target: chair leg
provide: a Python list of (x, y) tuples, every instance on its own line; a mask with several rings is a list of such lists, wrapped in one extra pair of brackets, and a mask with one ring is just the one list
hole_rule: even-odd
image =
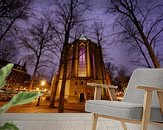
[(125, 122), (121, 121), (122, 126), (124, 130), (127, 130), (127, 126), (126, 126)]
[(141, 130), (147, 130), (148, 125), (150, 117), (151, 106), (152, 96), (152, 91), (145, 91), (144, 98), (143, 112), (141, 124)]
[(94, 112), (93, 114), (92, 126), (92, 130), (96, 130), (96, 129), (98, 118), (95, 114)]
[(157, 92), (158, 97), (159, 101), (162, 114), (163, 114), (163, 101), (162, 103), (163, 99), (163, 92)]

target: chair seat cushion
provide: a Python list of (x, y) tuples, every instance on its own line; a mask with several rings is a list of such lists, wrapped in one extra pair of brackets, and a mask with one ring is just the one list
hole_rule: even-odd
[[(142, 116), (143, 106), (142, 104), (131, 103), (125, 102), (112, 101), (100, 100), (90, 100), (86, 102), (85, 109), (87, 112), (91, 112), (99, 114), (122, 118), (134, 120), (141, 120)], [(159, 122), (163, 122), (163, 114), (162, 116), (160, 108), (152, 107), (150, 120), (152, 121)]]

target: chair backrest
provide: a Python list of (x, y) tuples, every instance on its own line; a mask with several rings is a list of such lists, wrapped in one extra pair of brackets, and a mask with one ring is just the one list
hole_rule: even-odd
[[(152, 69), (146, 68), (144, 69), (136, 69), (133, 73), (128, 84), (128, 86), (123, 100), (121, 101), (136, 103), (143, 104), (144, 98), (144, 91), (136, 88), (136, 86), (147, 86), (163, 88), (163, 70), (162, 68), (156, 69)], [(154, 92), (152, 96), (153, 96), (152, 101), (152, 106), (159, 106), (158, 98), (156, 92)]]

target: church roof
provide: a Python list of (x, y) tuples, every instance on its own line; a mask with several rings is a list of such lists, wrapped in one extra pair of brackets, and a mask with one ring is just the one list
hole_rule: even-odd
[(80, 35), (79, 40), (87, 40), (87, 38), (83, 35), (85, 34), (81, 34), (81, 37)]

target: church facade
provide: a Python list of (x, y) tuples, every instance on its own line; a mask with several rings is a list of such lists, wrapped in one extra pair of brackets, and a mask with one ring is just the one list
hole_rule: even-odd
[[(65, 89), (65, 100), (68, 102), (76, 103), (78, 102), (82, 102), (89, 99), (93, 99), (94, 95), (94, 87), (87, 86), (88, 81), (89, 82), (100, 83), (104, 83), (106, 82), (105, 77), (105, 72), (103, 58), (102, 53), (101, 46), (97, 44), (86, 38), (82, 35), (80, 38), (69, 44), (69, 51), (68, 55), (67, 78)], [(56, 99), (59, 99), (59, 95), (62, 81), (63, 69), (62, 67), (61, 72), (59, 79), (58, 87), (56, 95)]]

